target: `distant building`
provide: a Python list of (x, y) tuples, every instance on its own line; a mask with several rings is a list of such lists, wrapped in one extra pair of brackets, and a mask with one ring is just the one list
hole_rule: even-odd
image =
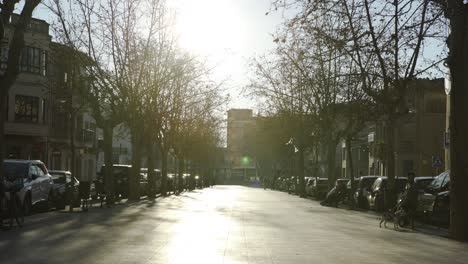
[(230, 170), (226, 177), (226, 182), (241, 183), (252, 180), (258, 180), (257, 171), (256, 160), (254, 156), (254, 151), (255, 151), (253, 143), (255, 135), (256, 122), (252, 109), (231, 109), (228, 111), (227, 134), (227, 154)]

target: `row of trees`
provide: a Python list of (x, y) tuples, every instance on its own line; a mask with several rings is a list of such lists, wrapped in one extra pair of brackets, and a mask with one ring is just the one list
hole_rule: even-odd
[[(112, 164), (112, 145), (115, 128), (122, 123), (129, 130), (132, 146), (132, 172), (129, 181), (130, 188), (129, 199), (136, 199), (140, 198), (139, 189), (140, 169), (143, 157), (147, 156), (148, 170), (149, 196), (155, 196), (156, 188), (156, 175), (154, 171), (158, 158), (161, 162), (162, 182), (162, 194), (165, 195), (167, 190), (167, 166), (168, 154), (172, 153), (178, 160), (178, 177), (187, 172), (191, 172), (192, 179), (197, 174), (208, 177), (213, 156), (220, 140), (219, 129), (221, 121), (217, 112), (226, 99), (221, 96), (220, 86), (209, 79), (210, 71), (201, 60), (179, 48), (173, 28), (173, 18), (164, 0), (120, 1), (116, 0), (96, 1), (87, 0), (73, 1), (52, 0), (43, 2), (55, 16), (53, 27), (55, 41), (62, 44), (69, 69), (64, 77), (73, 94), (78, 96), (81, 108), (90, 112), (103, 132), (103, 144), (105, 164)], [(30, 21), (32, 12), (41, 1), (25, 1), (19, 24), (15, 25), (13, 37), (9, 43), (8, 67), (1, 77), (2, 102), (18, 74), (18, 63), (21, 49), (24, 44), (24, 32)], [(8, 24), (11, 13), (19, 1), (6, 1), (0, 4), (3, 24)], [(112, 198), (114, 192), (111, 166), (106, 166), (105, 173), (106, 190)], [(190, 171), (183, 161), (190, 160)], [(2, 117), (4, 113), (6, 104), (2, 103)]]
[[(272, 2), (274, 10), (289, 9), (296, 11), (296, 16), (286, 20), (275, 36), (276, 48), (272, 53), (255, 61), (256, 77), (251, 81), (250, 90), (254, 95), (261, 97), (273, 114), (285, 117), (292, 138), (299, 154), (298, 160), (299, 194), (304, 196), (304, 150), (325, 155), (328, 166), (327, 174), (332, 185), (336, 177), (334, 170), (336, 145), (343, 138), (349, 147), (366, 122), (377, 120), (386, 126), (385, 151), (384, 156), (388, 179), (388, 188), (394, 197), (388, 201), (395, 202), (395, 154), (394, 129), (396, 120), (409, 111), (404, 99), (410, 83), (419, 77), (425, 77), (435, 73), (445, 61), (450, 69), (453, 82), (457, 80), (463, 84), (461, 72), (467, 68), (454, 55), (454, 51), (460, 52), (458, 56), (466, 58), (466, 40), (461, 38), (467, 34), (468, 6), (461, 1), (396, 0), (392, 1), (372, 0), (359, 1), (351, 0), (322, 1), (278, 0)], [(457, 153), (452, 147), (452, 184), (451, 193), (452, 201), (451, 228), (453, 236), (460, 239), (468, 239), (467, 210), (460, 203), (466, 204), (468, 197), (460, 190), (468, 188), (466, 171), (467, 165), (461, 150), (457, 147)], [(458, 100), (465, 100), (466, 81), (464, 85), (453, 83), (452, 91), (452, 114), (452, 145), (466, 146), (468, 134), (460, 120), (462, 113), (456, 112), (463, 107)], [(452, 31), (449, 41), (450, 53), (448, 57), (441, 48), (447, 39), (449, 21)], [(349, 175), (353, 179), (352, 160), (348, 159)]]
[[(184, 161), (191, 160), (192, 183), (196, 167), (201, 175), (207, 176), (212, 157), (220, 138), (218, 134), (220, 121), (215, 112), (224, 101), (218, 85), (209, 79), (209, 71), (199, 59), (178, 48), (177, 39), (173, 32), (172, 18), (164, 0), (116, 1), (118, 0), (96, 1), (82, 0), (84, 1), (52, 1), (49, 7), (57, 17), (56, 34), (61, 42), (77, 51), (73, 59), (78, 61), (74, 76), (84, 81), (79, 94), (85, 100), (104, 136), (104, 155), (106, 164), (112, 164), (112, 149), (113, 129), (122, 122), (130, 132), (132, 147), (132, 172), (129, 181), (130, 188), (129, 199), (139, 199), (139, 176), (143, 155), (146, 154), (148, 161), (148, 180), (150, 196), (155, 196), (156, 176), (154, 171), (157, 156), (161, 161), (162, 183), (162, 194), (165, 195), (167, 190), (167, 163), (169, 151), (178, 158), (178, 177), (187, 171)], [(107, 192), (113, 194), (111, 167), (106, 167), (105, 174)]]

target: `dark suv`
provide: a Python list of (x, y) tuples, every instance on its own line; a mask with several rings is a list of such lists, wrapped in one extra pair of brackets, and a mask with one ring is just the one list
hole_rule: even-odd
[[(120, 196), (122, 198), (127, 198), (129, 191), (129, 181), (131, 170), (131, 165), (126, 165), (114, 164), (112, 171), (114, 183), (114, 192), (116, 196)], [(104, 173), (105, 165), (103, 165), (100, 171), (97, 176), (95, 183), (96, 189), (98, 193), (104, 193), (105, 179)]]
[[(32, 206), (41, 203), (45, 203), (48, 207), (52, 207), (54, 200), (54, 193), (52, 177), (50, 176), (44, 163), (38, 160), (4, 160), (3, 169), (5, 184), (7, 187), (13, 183), (17, 186), (16, 192), (20, 199), (25, 215), (27, 215), (31, 213)], [(6, 207), (4, 205), (0, 205), (1, 209)]]
[[(387, 186), (388, 181), (387, 177), (378, 177), (374, 182), (369, 192), (368, 193), (367, 198), (368, 204), (370, 209), (374, 209), (376, 211), (383, 211), (385, 208), (385, 193)], [(395, 187), (397, 195), (402, 194), (405, 190), (406, 185), (409, 179), (403, 177), (395, 178)]]
[(359, 178), (359, 179), (356, 190), (354, 194), (354, 200), (356, 204), (357, 204), (359, 208), (368, 209), (369, 207), (368, 200), (367, 202), (367, 197), (375, 180), (381, 176), (363, 176)]
[[(419, 194), (418, 199), (418, 212), (421, 213), (432, 215), (435, 208), (438, 204), (438, 200), (439, 196), (445, 198), (448, 194), (450, 183), (450, 171), (446, 171), (437, 176), (427, 187), (424, 192)], [(448, 196), (446, 199), (448, 200)]]

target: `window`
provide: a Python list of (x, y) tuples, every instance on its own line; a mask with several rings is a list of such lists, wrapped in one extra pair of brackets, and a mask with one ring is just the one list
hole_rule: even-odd
[(38, 174), (36, 166), (32, 165), (29, 167), (29, 170), (28, 177), (32, 177), (32, 175), (36, 175), (37, 176)]
[(42, 51), (41, 64), (41, 72), (42, 76), (46, 76), (47, 74), (47, 53), (46, 51)]
[(16, 95), (15, 100), (15, 121), (24, 122), (31, 122), (36, 123), (38, 122), (39, 112), (39, 98), (30, 96)]
[(1, 45), (3, 45), (0, 48), (0, 70), (5, 70), (7, 67), (8, 56), (8, 52), (7, 43), (5, 44), (0, 44)]
[(85, 121), (84, 124), (83, 134), (83, 138), (84, 142), (89, 143), (93, 143), (95, 138), (95, 135), (96, 125), (92, 122)]
[(36, 74), (40, 74), (45, 76), (47, 72), (47, 52), (37, 48), (27, 46), (22, 50), (20, 62), (20, 70), (23, 72), (27, 72)]
[(42, 123), (45, 124), (46, 124), (46, 100), (44, 99), (42, 99)]
[(36, 168), (38, 178), (39, 177), (43, 177), (45, 176), (45, 172), (44, 172), (43, 168), (40, 168), (43, 166), (38, 165), (34, 165)]

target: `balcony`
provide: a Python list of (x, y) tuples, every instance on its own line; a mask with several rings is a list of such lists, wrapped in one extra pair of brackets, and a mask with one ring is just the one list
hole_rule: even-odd
[(28, 123), (10, 122), (6, 122), (5, 125), (5, 134), (10, 135), (32, 136), (45, 137), (48, 135), (48, 126), (44, 124), (38, 123)]

